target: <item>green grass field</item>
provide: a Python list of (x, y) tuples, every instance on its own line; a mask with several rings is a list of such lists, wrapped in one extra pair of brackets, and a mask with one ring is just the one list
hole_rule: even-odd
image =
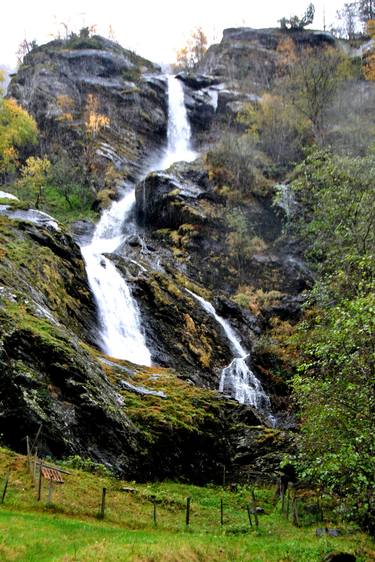
[[(169, 482), (139, 485), (133, 482), (127, 483), (68, 468), (65, 484), (55, 487), (52, 506), (47, 506), (47, 489), (44, 485), (41, 501), (37, 503), (35, 489), (26, 466), (26, 458), (0, 448), (0, 475), (10, 471), (9, 485), (4, 504), (0, 506), (0, 561), (72, 561), (203, 562), (207, 561), (234, 562), (246, 561), (263, 562), (319, 562), (328, 552), (341, 551), (355, 553), (359, 562), (375, 561), (375, 546), (367, 536), (357, 531), (343, 528), (344, 534), (338, 538), (315, 537), (316, 524), (297, 529), (280, 512), (280, 504), (274, 504), (274, 489), (256, 488), (257, 503), (266, 510), (259, 518), (259, 529), (249, 527), (246, 507), (250, 496), (248, 487), (240, 487), (234, 493), (215, 486), (200, 487)], [(107, 487), (107, 507), (104, 521), (98, 519), (102, 486)], [(189, 528), (185, 523), (186, 496), (191, 497), (191, 515)], [(224, 502), (224, 525), (220, 524), (220, 499)], [(157, 512), (157, 527), (153, 520), (153, 507), (155, 501)], [(0, 483), (0, 494), (4, 488)], [(125, 491), (124, 487), (135, 489)]]

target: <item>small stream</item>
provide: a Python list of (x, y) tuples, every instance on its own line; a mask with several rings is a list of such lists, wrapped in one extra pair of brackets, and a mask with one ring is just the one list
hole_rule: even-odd
[(229, 342), (231, 350), (234, 356), (230, 364), (222, 370), (219, 386), (219, 391), (231, 396), (240, 403), (252, 406), (266, 414), (272, 425), (274, 425), (275, 420), (271, 413), (271, 403), (260, 382), (253, 372), (248, 366), (247, 361), (250, 355), (242, 346), (239, 340), (229, 322), (219, 316), (211, 303), (187, 289), (186, 291), (197, 300), (202, 307), (222, 328)]

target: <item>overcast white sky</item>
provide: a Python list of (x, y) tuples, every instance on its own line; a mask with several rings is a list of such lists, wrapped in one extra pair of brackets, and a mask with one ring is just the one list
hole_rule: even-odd
[[(310, 0), (223, 0), (188, 0), (184, 2), (177, 0), (103, 0), (99, 2), (95, 0), (19, 0), (13, 4), (9, 1), (3, 11), (0, 39), (0, 64), (15, 66), (17, 47), (24, 37), (30, 40), (35, 39), (39, 45), (48, 41), (59, 31), (63, 33), (62, 21), (72, 30), (77, 31), (83, 26), (96, 24), (98, 33), (108, 36), (109, 26), (113, 29), (115, 38), (119, 43), (156, 62), (169, 62), (174, 60), (176, 49), (183, 45), (194, 27), (201, 26), (207, 34), (210, 43), (220, 41), (223, 29), (227, 27), (241, 26), (256, 27), (277, 27), (279, 18), (292, 15), (302, 15)], [(316, 15), (313, 27), (317, 29), (323, 29), (323, 14), (325, 9), (327, 28), (334, 22), (336, 11), (344, 5), (345, 0), (315, 0)]]

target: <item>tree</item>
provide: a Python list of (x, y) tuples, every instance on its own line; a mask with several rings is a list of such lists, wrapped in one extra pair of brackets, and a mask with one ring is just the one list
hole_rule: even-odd
[(357, 28), (358, 10), (358, 6), (357, 2), (353, 1), (354, 2), (345, 3), (342, 9), (337, 11), (338, 20), (343, 23), (337, 31), (339, 35), (351, 40), (355, 38)]
[(45, 157), (41, 158), (32, 156), (27, 159), (25, 164), (21, 170), (21, 178), (18, 183), (22, 187), (26, 187), (32, 191), (35, 195), (35, 206), (38, 210), (42, 200), (43, 190), (47, 182), (47, 181), (51, 167), (51, 162)]
[(3, 180), (7, 174), (14, 173), (19, 165), (20, 150), (30, 145), (35, 145), (37, 141), (37, 126), (35, 120), (22, 108), (17, 103), (14, 99), (4, 99), (0, 97), (0, 174)]
[(35, 40), (29, 41), (25, 38), (24, 38), (19, 45), (18, 49), (16, 53), (17, 57), (17, 64), (18, 66), (22, 64), (24, 56), (31, 52), (32, 50), (38, 46), (36, 41)]
[(375, 348), (373, 336), (375, 329), (375, 294), (368, 294), (350, 299), (343, 299), (335, 305), (317, 309), (299, 328), (299, 341), (303, 360), (293, 381), (294, 397), (300, 409), (302, 432), (299, 439), (299, 467), (301, 476), (323, 487), (326, 491), (334, 493), (341, 498), (345, 506), (344, 516), (356, 520), (368, 531), (375, 533), (375, 494), (373, 484), (375, 469), (375, 444), (373, 432), (375, 425), (374, 372)]
[(265, 93), (258, 104), (257, 108), (250, 106), (250, 111), (245, 109), (240, 115), (239, 120), (248, 127), (248, 131), (258, 134), (258, 142), (259, 148), (268, 156), (272, 159), (272, 162), (282, 167), (287, 167), (298, 160), (302, 159), (303, 153), (302, 147), (308, 143), (311, 137), (309, 123), (306, 118), (302, 118), (297, 112), (294, 106), (289, 103), (281, 96), (276, 94), (277, 88), (274, 93)]
[(322, 143), (324, 135), (324, 127), (325, 115), (341, 83), (350, 76), (351, 70), (349, 59), (340, 51), (332, 47), (320, 48), (304, 48), (298, 51), (293, 61), (286, 65), (285, 74), (280, 85), (280, 90), (285, 99), (295, 107), (300, 114), (311, 121), (314, 137), (318, 143)]
[(82, 173), (82, 169), (69, 158), (67, 154), (60, 153), (56, 159), (54, 160), (50, 175), (51, 184), (56, 187), (58, 191), (62, 194), (70, 209), (74, 208), (73, 200), (78, 196), (84, 205), (87, 199), (87, 189), (83, 189), (81, 183)]
[(260, 171), (264, 165), (264, 158), (256, 148), (256, 139), (252, 133), (240, 135), (235, 133), (226, 133), (221, 139), (207, 154), (207, 161), (212, 169), (212, 174), (219, 183), (228, 185), (234, 190), (245, 195), (251, 193), (258, 193), (263, 191), (264, 183), (264, 179)]
[(297, 375), (293, 379), (294, 399), (300, 410), (301, 430), (299, 441), (298, 468), (302, 477), (341, 497), (345, 510), (342, 514), (357, 521), (369, 531), (375, 532), (375, 495), (373, 485), (373, 477), (375, 470), (375, 443), (373, 437), (375, 422), (375, 342), (373, 337), (375, 326), (375, 263), (373, 258), (375, 247), (375, 220), (372, 212), (374, 155), (359, 158), (337, 157), (326, 151), (314, 150), (296, 170), (298, 177), (292, 185), (305, 211), (299, 226), (299, 234), (310, 243), (309, 260), (317, 275), (317, 283), (310, 295), (304, 321), (300, 326), (294, 339), (300, 351)]
[(373, 20), (375, 17), (375, 0), (359, 0), (358, 2), (358, 6), (359, 14), (361, 21), (366, 24), (369, 20)]
[[(355, 295), (361, 286), (364, 264), (375, 248), (375, 217), (373, 211), (373, 171), (375, 167), (375, 156), (355, 157), (334, 156), (327, 150), (313, 150), (304, 161), (296, 168), (297, 179), (293, 182), (293, 188), (304, 210), (304, 214), (301, 216), (300, 233), (310, 244), (308, 255), (311, 264), (317, 267), (322, 276), (335, 276), (334, 282), (335, 290), (345, 294)], [(339, 269), (340, 276), (336, 275)]]
[(195, 68), (201, 61), (207, 50), (207, 37), (202, 28), (198, 27), (193, 30), (187, 44), (178, 50), (176, 56), (176, 70), (190, 70)]
[(265, 252), (267, 245), (262, 238), (256, 235), (243, 210), (241, 207), (234, 207), (226, 213), (225, 218), (229, 231), (226, 237), (226, 242), (229, 254), (234, 262), (241, 282), (245, 279), (247, 270), (246, 265), (255, 254)]
[(297, 30), (302, 31), (307, 25), (311, 25), (313, 22), (315, 14), (315, 9), (314, 4), (310, 3), (304, 15), (300, 18), (295, 15), (288, 19), (284, 17), (279, 20), (280, 25), (282, 30)]

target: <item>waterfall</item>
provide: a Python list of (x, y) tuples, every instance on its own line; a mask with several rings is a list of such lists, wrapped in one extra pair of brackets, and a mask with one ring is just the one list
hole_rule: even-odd
[[(104, 211), (94, 233), (91, 243), (81, 249), (86, 265), (87, 276), (97, 304), (100, 333), (103, 351), (109, 355), (121, 359), (126, 359), (138, 364), (151, 365), (151, 355), (146, 345), (145, 338), (141, 328), (140, 313), (136, 302), (132, 297), (130, 290), (125, 281), (112, 262), (102, 254), (115, 252), (124, 237), (124, 229), (134, 202), (134, 190), (130, 189), (119, 202), (115, 202), (108, 210)], [(131, 223), (128, 227), (128, 233), (131, 233)]]
[(271, 408), (270, 400), (265, 392), (260, 382), (246, 363), (249, 353), (243, 348), (230, 324), (224, 319), (218, 315), (213, 305), (201, 297), (187, 289), (186, 290), (194, 299), (198, 301), (202, 308), (220, 324), (229, 342), (234, 357), (230, 364), (222, 370), (219, 386), (219, 391), (230, 395), (241, 404), (246, 404), (254, 407), (266, 413), (272, 424), (274, 423), (274, 417), (270, 414)]
[[(135, 232), (136, 226), (131, 220), (131, 211), (135, 203), (134, 186), (129, 186), (121, 200), (112, 204), (108, 210), (104, 211), (96, 227), (91, 243), (81, 248), (82, 254), (85, 261), (88, 280), (97, 305), (101, 347), (106, 354), (121, 359), (126, 359), (138, 364), (151, 365), (151, 353), (147, 347), (142, 327), (139, 309), (126, 282), (113, 263), (102, 254), (114, 253), (123, 241), (125, 236)], [(191, 133), (186, 110), (182, 83), (173, 76), (168, 76), (168, 126), (167, 137), (168, 143), (166, 152), (159, 164), (152, 169), (165, 169), (177, 161), (192, 161), (197, 155), (190, 147)]]
[(174, 162), (181, 161), (191, 162), (198, 156), (191, 148), (191, 130), (187, 115), (187, 112), (184, 100), (184, 93), (182, 81), (177, 79), (172, 75), (168, 75), (168, 124), (167, 135), (168, 145), (166, 153), (158, 169), (166, 169), (171, 166)]

